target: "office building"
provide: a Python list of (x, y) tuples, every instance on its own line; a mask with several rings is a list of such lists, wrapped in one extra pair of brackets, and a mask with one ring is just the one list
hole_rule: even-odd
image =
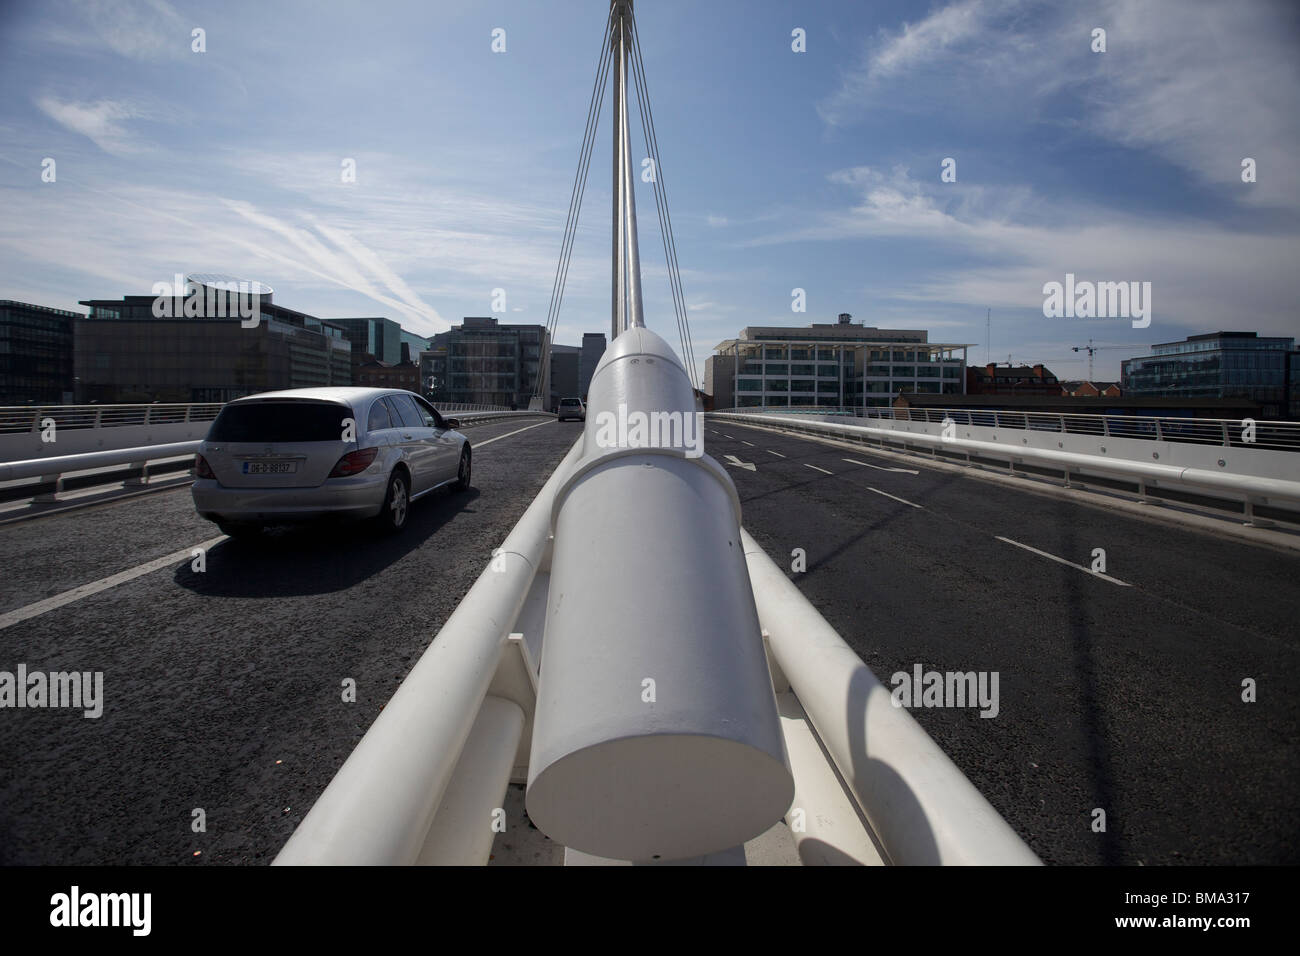
[(542, 357), (548, 354), (550, 340), (546, 327), (537, 325), (502, 325), (494, 317), (465, 317), (461, 325), (434, 337), (433, 348), (446, 347), (444, 381), (438, 400), (446, 402), (487, 404), (526, 407), (538, 387), (538, 377), (542, 372)]
[(79, 313), (9, 300), (0, 300), (0, 405), (47, 405), (70, 404), (74, 401), (74, 322), (84, 317)]
[(607, 339), (605, 333), (584, 333), (582, 340), (579, 364), (579, 378), (577, 394), (586, 399), (594, 372), (607, 347)]
[(552, 345), (549, 386), (549, 400), (545, 408), (550, 409), (557, 408), (560, 398), (580, 396), (580, 370), (581, 348), (573, 346)]
[(1122, 360), (1122, 386), (1125, 396), (1185, 398), (1244, 398), (1259, 403), (1265, 418), (1276, 419), (1290, 415), (1289, 375), (1293, 364), (1289, 354), (1295, 351), (1295, 339), (1291, 337), (1261, 337), (1256, 332), (1221, 331), (1191, 336), (1184, 340), (1151, 346), (1151, 355)]
[(369, 317), (367, 318), (332, 318), (328, 320), (330, 324), (344, 330), (345, 335), (351, 343), (354, 354), (368, 353), (380, 361), (395, 365), (403, 360), (401, 347), (403, 339), (403, 331), (396, 321), (381, 317)]
[(967, 344), (929, 343), (927, 331), (882, 329), (853, 323), (849, 314), (842, 313), (835, 324), (815, 324), (805, 327), (747, 327), (735, 338), (719, 343), (706, 363), (705, 378), (720, 390), (727, 373), (725, 356), (729, 356), (734, 378), (733, 392), (714, 391), (712, 399), (713, 407), (884, 406), (900, 391), (941, 394), (964, 394)]
[[(82, 300), (89, 314), (75, 321), (76, 402), (124, 403), (147, 402), (220, 402), (266, 390), (352, 384), (351, 345), (342, 329), (320, 319), (273, 303), (271, 288), (256, 283), (257, 323), (249, 328), (235, 309), (222, 309), (227, 317), (188, 317), (175, 310), (158, 318), (160, 296), (130, 295), (117, 300)], [(190, 276), (201, 289), (219, 288), (229, 277)]]

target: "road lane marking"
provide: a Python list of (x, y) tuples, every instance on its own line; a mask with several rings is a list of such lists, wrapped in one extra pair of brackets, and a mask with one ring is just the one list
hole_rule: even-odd
[(902, 468), (895, 468), (879, 466), (853, 459), (843, 458), (843, 461), (879, 470), (890, 472), (906, 473), (918, 475), (919, 471)]
[(718, 433), (720, 434), (725, 438), (729, 440), (734, 440), (731, 435), (727, 435), (724, 433)]
[(833, 475), (834, 473), (827, 470), (814, 465), (808, 463), (804, 463), (806, 467), (813, 469), (828, 475)]
[(549, 420), (532, 425), (523, 427), (507, 433), (479, 442), (471, 442), (471, 448), (478, 448), (496, 441), (519, 433), (526, 430), (551, 423)]
[(742, 440), (742, 443), (749, 446), (753, 447), (753, 443), (746, 441)]
[(1089, 575), (1106, 580), (1119, 586), (1132, 587), (1130, 584), (1105, 574), (1093, 571), (1087, 567), (1074, 563), (1054, 555), (1001, 536), (994, 536), (999, 540), (1031, 552), (1061, 564), (1075, 568)]
[(899, 502), (918, 509), (922, 507), (918, 504), (908, 501), (904, 499), (887, 493), (873, 487), (868, 486), (868, 490), (892, 499)]
[(772, 454), (780, 458), (786, 458), (786, 456), (778, 452), (773, 451), (768, 448), (768, 453)]
[(742, 462), (735, 455), (725, 455), (724, 457), (727, 461), (728, 464), (738, 467), (753, 471), (756, 471), (756, 465), (753, 463)]
[(162, 569), (179, 561), (191, 561), (193, 549), (200, 548), (206, 551), (227, 538), (224, 534), (122, 572), (77, 587), (54, 596), (0, 615), (0, 630), (111, 588)]

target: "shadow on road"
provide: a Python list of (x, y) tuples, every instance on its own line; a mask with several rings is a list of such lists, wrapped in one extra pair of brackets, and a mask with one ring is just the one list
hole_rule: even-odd
[(198, 594), (226, 597), (276, 597), (332, 593), (371, 578), (420, 547), (450, 520), (463, 512), (471, 512), (480, 492), (473, 488), (463, 493), (436, 491), (412, 505), (405, 530), (395, 535), (385, 534), (368, 521), (274, 527), (251, 539), (227, 539), (211, 549), (206, 556), (206, 571), (196, 574), (190, 562), (182, 564), (173, 575), (176, 584)]

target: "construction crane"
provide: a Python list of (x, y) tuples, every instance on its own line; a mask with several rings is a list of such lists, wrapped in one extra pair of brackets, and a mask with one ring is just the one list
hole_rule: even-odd
[(1088, 355), (1088, 380), (1092, 381), (1094, 373), (1093, 368), (1094, 360), (1094, 356), (1097, 351), (1108, 350), (1131, 350), (1132, 346), (1094, 346), (1091, 337), (1086, 346), (1078, 346), (1072, 347), (1072, 351), (1077, 353), (1082, 351), (1086, 351)]

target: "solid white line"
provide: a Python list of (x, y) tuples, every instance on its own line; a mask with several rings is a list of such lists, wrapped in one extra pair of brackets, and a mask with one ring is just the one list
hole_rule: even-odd
[(785, 458), (788, 457), (778, 452), (773, 451), (768, 448), (767, 452), (781, 458)]
[(822, 472), (828, 475), (833, 475), (834, 473), (827, 470), (811, 464), (804, 463), (806, 467)]
[(909, 473), (915, 475), (919, 475), (918, 471), (909, 469), (884, 467), (853, 459), (843, 458), (843, 461), (879, 470), (890, 472)]
[(526, 430), (551, 423), (549, 420), (528, 426), (479, 442), (475, 442), (471, 441), (471, 448), (478, 448), (490, 443), (519, 433)]
[(893, 495), (887, 493), (873, 487), (868, 486), (868, 490), (892, 499), (899, 502), (918, 509), (922, 507), (918, 504), (914, 503)]
[(0, 630), (13, 625), (164, 568), (182, 560), (191, 561), (193, 548), (208, 549), (227, 538), (224, 534), (181, 550), (128, 570), (72, 589), (46, 599), (0, 615)]
[(1018, 547), (1054, 561), (1077, 569), (1095, 577), (1103, 579), (1120, 586), (1130, 587), (1131, 585), (1118, 579), (1099, 572), (1095, 572), (1088, 568), (1032, 547), (1001, 536), (994, 536), (999, 540)]

